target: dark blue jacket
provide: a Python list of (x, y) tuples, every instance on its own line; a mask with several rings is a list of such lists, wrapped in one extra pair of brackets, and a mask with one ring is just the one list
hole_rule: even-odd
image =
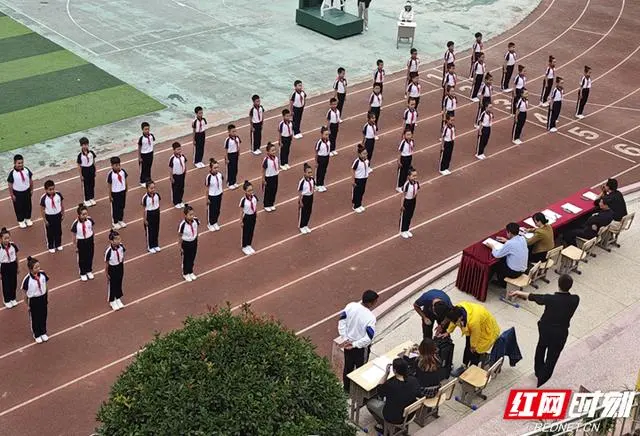
[(513, 368), (522, 358), (522, 356), (517, 342), (515, 328), (511, 326), (511, 328), (501, 333), (501, 334), (495, 342), (491, 351), (490, 362), (492, 364), (504, 356), (508, 356), (510, 365)]

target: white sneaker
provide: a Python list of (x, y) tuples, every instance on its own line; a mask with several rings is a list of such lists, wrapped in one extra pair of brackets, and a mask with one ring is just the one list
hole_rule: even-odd
[(480, 126), (477, 124), (475, 124), (473, 125), (474, 129), (479, 129)]
[(139, 184), (141, 187), (146, 188), (146, 183), (141, 183), (143, 182), (139, 183)]
[(196, 275), (192, 273), (191, 272), (190, 276), (192, 280), (196, 280), (197, 279), (197, 275)]
[(306, 233), (311, 233), (312, 230), (307, 226), (303, 227), (305, 228)]
[(91, 199), (90, 201), (92, 206), (95, 206), (97, 203), (95, 199)]
[(511, 142), (516, 145), (519, 145), (523, 142), (519, 139), (517, 139)]
[(358, 208), (353, 207), (352, 209), (353, 209), (355, 213), (359, 214), (363, 212), (363, 211), (362, 207), (358, 207)]
[(549, 105), (549, 103), (547, 102), (542, 102), (541, 101), (540, 106), (544, 107), (548, 107)]
[(39, 344), (44, 342), (43, 341), (43, 340), (41, 336), (36, 338), (35, 337), (35, 342)]
[(334, 151), (330, 151), (329, 156), (334, 156), (335, 154), (335, 152)]
[(82, 281), (87, 281), (88, 279), (87, 275), (80, 275), (81, 282)]
[(25, 221), (22, 221), (18, 222), (19, 229), (20, 228), (25, 229), (27, 226)]
[(257, 149), (253, 151), (253, 153), (254, 155), (258, 155), (262, 154), (262, 151), (259, 149)]
[(338, 155), (338, 151), (336, 150), (333, 152), (335, 157), (335, 155)]
[(512, 92), (512, 88), (507, 88), (506, 90), (505, 88), (503, 92), (507, 93)]
[(119, 224), (121, 228), (123, 228), (127, 227), (127, 224), (123, 221), (121, 221), (117, 224)]
[(121, 227), (122, 226), (118, 223), (114, 223), (116, 224), (112, 224), (112, 229), (117, 230), (119, 230)]
[(92, 205), (91, 201), (89, 200), (87, 200), (83, 202), (83, 205), (86, 207), (91, 207)]
[(447, 169), (445, 170), (440, 171), (440, 174), (444, 176), (450, 175), (452, 173)]
[(45, 334), (41, 336), (42, 340), (45, 342), (47, 342), (49, 338), (47, 338), (49, 337)]
[(276, 206), (275, 205), (271, 207), (271, 210), (274, 211), (276, 210)]
[(271, 212), (272, 210), (272, 208), (270, 207), (264, 207), (264, 210), (267, 212)]
[(479, 154), (481, 155), (475, 155), (476, 158), (480, 160), (483, 160), (487, 157), (483, 154)]
[(233, 190), (237, 189), (238, 186), (235, 184), (231, 185), (228, 185), (228, 189)]
[(207, 226), (208, 230), (212, 232), (215, 231), (215, 226), (211, 224), (208, 224)]
[(361, 206), (360, 209), (363, 213), (366, 209), (365, 206)]
[(184, 207), (180, 204), (182, 203), (179, 203), (173, 206), (175, 207), (173, 208), (180, 209)]
[(88, 272), (87, 274), (87, 278), (90, 280), (93, 280), (95, 278), (93, 273), (92, 272)]
[(216, 223), (215, 225), (214, 223), (214, 231), (220, 231), (221, 227)]
[(118, 309), (122, 309), (125, 305), (124, 304), (121, 300), (122, 299), (117, 299), (116, 301), (115, 299), (116, 306), (117, 304)]
[(297, 139), (301, 139), (303, 137), (302, 133), (299, 133), (293, 136), (295, 137), (293, 138)]
[(307, 233), (304, 227), (300, 228), (299, 229), (300, 233), (305, 234)]
[(57, 246), (57, 251), (63, 251), (63, 246), (59, 246), (58, 248)]
[(156, 247), (154, 247), (154, 248), (156, 252), (160, 252), (161, 250), (162, 249), (158, 246)]
[(402, 193), (403, 191), (401, 187), (396, 187), (396, 191), (399, 193)]
[(400, 232), (400, 236), (405, 239), (408, 239), (409, 237), (407, 232)]
[(243, 247), (242, 250), (243, 253), (248, 256), (252, 254), (251, 253), (249, 249), (247, 248), (249, 247)]
[(12, 300), (11, 303), (12, 307), (14, 307), (18, 305), (18, 302), (16, 300)]
[[(8, 309), (12, 308), (13, 306), (12, 302), (10, 301), (8, 302), (4, 302), (5, 307)], [(302, 233), (306, 233), (302, 231), (304, 229), (300, 229)]]
[(379, 136), (375, 136), (375, 138), (374, 138), (376, 141), (379, 140)]
[(583, 115), (578, 115), (576, 116), (578, 119), (582, 119), (586, 117)]
[(553, 133), (557, 132), (557, 128), (554, 127), (549, 130), (552, 134)]
[(112, 310), (116, 311), (120, 309), (119, 308), (115, 300), (110, 302), (109, 301), (110, 307), (111, 305)]
[(25, 222), (28, 227), (29, 227), (33, 226), (33, 223), (31, 219), (25, 219)]
[(318, 186), (318, 191), (321, 192), (326, 192), (327, 190), (328, 189), (324, 186)]
[(365, 26), (365, 31), (368, 31), (368, 26)]
[(155, 248), (148, 248), (148, 252), (153, 254), (157, 252), (156, 251)]
[(413, 234), (409, 231), (406, 232), (410, 238), (413, 237)]
[(256, 251), (254, 250), (252, 246), (248, 246), (248, 248), (251, 254), (255, 254)]
[(183, 275), (184, 280), (188, 282), (191, 282), (193, 280), (189, 274), (184, 274), (186, 275)]
[(475, 97), (471, 99), (473, 102), (479, 102), (479, 98)]
[(57, 251), (54, 249), (49, 249), (48, 252), (50, 253), (54, 253)]

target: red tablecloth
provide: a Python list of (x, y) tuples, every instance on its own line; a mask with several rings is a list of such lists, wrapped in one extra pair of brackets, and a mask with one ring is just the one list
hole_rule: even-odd
[[(456, 281), (457, 288), (464, 292), (472, 295), (480, 301), (485, 301), (492, 266), (499, 261), (491, 255), (491, 250), (481, 243), (487, 238), (483, 239), (464, 249)], [(541, 210), (548, 209), (562, 216), (552, 224), (556, 236), (562, 228), (588, 214), (592, 213), (595, 209), (592, 201), (583, 198), (582, 194), (590, 189), (586, 188)], [(563, 210), (561, 206), (566, 203), (570, 203), (582, 209), (582, 211), (576, 214), (569, 213)], [(488, 236), (494, 239), (498, 236), (506, 237), (505, 229)], [(531, 227), (520, 220), (519, 224), (524, 227)]]

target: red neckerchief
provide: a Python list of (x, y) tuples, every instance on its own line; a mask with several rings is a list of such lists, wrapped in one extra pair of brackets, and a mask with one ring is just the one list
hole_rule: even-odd
[(254, 111), (257, 111), (258, 117), (258, 123), (262, 122), (261, 107), (259, 106), (256, 107), (254, 104)]
[(54, 202), (55, 196), (57, 194), (53, 193), (55, 194), (48, 196), (50, 198), (51, 204), (52, 209), (55, 211), (56, 209), (55, 200)]
[(245, 199), (248, 200), (249, 200), (250, 206), (253, 213), (254, 214), (255, 214), (256, 208), (253, 202), (253, 195), (249, 196), (245, 196)]
[(85, 220), (81, 222), (82, 228), (82, 230), (83, 238), (87, 239), (86, 238), (86, 220)]
[(36, 282), (38, 287), (38, 289), (41, 294), (42, 290), (40, 280), (40, 275), (38, 272), (37, 276), (33, 276), (32, 274), (33, 279), (37, 281)]
[(191, 230), (193, 238), (194, 237), (196, 236), (195, 231), (193, 225), (194, 221), (189, 222), (185, 220), (185, 221), (189, 226)]
[(3, 247), (7, 255), (7, 261), (10, 262), (11, 262), (11, 258), (10, 254), (11, 244), (7, 245), (9, 246), (4, 246), (3, 244)]
[(119, 171), (118, 173), (117, 171), (116, 175), (118, 179), (118, 181), (122, 184), (123, 182), (122, 177)]
[(115, 247), (115, 249), (112, 245), (112, 251), (115, 251), (117, 257), (118, 265), (121, 262), (120, 257), (119, 250), (120, 246)]
[(310, 192), (311, 193), (313, 194), (314, 190), (313, 184), (313, 180), (312, 178), (306, 179), (305, 177), (305, 181), (308, 183)]
[(19, 173), (23, 182), (26, 182), (26, 179), (24, 173), (23, 174), (24, 169), (22, 170), (15, 170), (15, 167), (14, 169), (15, 171)]
[(184, 164), (182, 160), (182, 154), (181, 154), (177, 156), (174, 155), (174, 157), (177, 157), (182, 171), (184, 172)]

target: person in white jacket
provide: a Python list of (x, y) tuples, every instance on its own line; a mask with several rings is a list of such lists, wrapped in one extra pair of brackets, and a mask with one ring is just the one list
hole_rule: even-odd
[(411, 2), (408, 1), (403, 8), (399, 16), (399, 21), (404, 22), (413, 22), (414, 20), (414, 12), (412, 8)]

